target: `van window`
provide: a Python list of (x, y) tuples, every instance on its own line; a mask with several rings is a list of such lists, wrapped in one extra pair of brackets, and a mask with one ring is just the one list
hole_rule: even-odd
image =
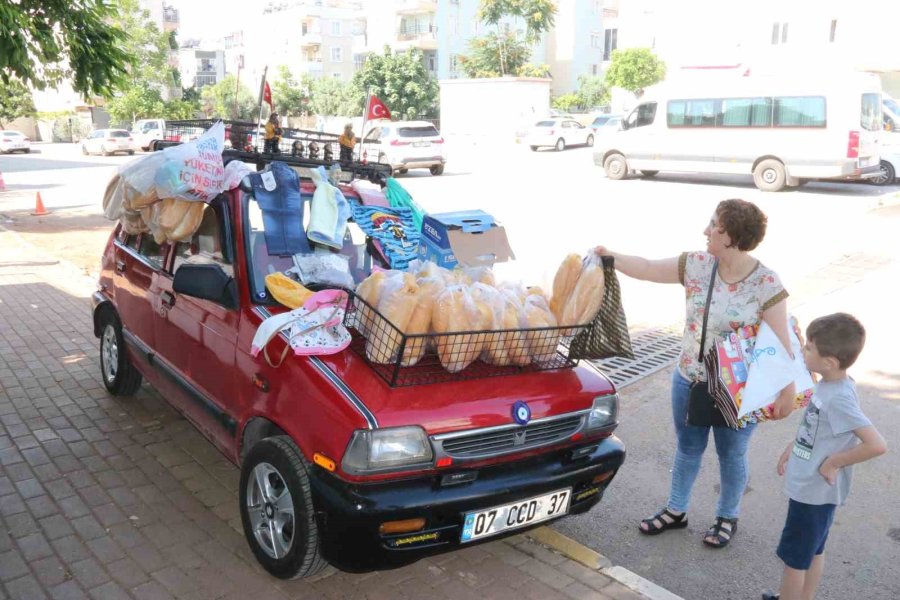
[(623, 129), (629, 129), (649, 125), (653, 123), (656, 111), (657, 103), (653, 102), (650, 103), (642, 104), (629, 114), (624, 123)]
[(715, 127), (717, 112), (716, 108), (717, 100), (709, 99), (699, 99), (697, 100), (674, 100), (667, 103), (667, 124), (671, 127)]
[(772, 107), (773, 103), (771, 98), (730, 98), (722, 100), (720, 115), (719, 126), (728, 127), (769, 127), (772, 123)]
[(795, 127), (826, 127), (826, 103), (824, 97), (813, 97), (776, 97), (774, 108), (774, 126)]
[(860, 123), (862, 128), (869, 131), (877, 131), (882, 128), (881, 109), (881, 102), (880, 95), (876, 93), (867, 93), (862, 95), (861, 110), (861, 119)]

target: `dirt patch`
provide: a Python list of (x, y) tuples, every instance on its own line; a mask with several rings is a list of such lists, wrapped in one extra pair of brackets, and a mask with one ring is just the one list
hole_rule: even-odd
[(24, 240), (38, 248), (43, 254), (65, 260), (77, 266), (85, 274), (93, 276), (98, 273), (101, 255), (111, 232), (115, 224), (101, 215), (72, 211), (56, 211), (47, 216), (39, 217), (33, 216), (27, 211), (2, 211), (0, 215), (0, 225), (21, 235)]

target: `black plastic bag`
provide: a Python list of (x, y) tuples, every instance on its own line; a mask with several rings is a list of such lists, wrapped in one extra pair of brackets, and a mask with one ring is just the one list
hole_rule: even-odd
[(576, 335), (570, 345), (570, 357), (577, 359), (601, 359), (615, 357), (634, 358), (632, 346), (621, 298), (621, 290), (612, 256), (603, 256), (602, 261), (604, 277), (604, 297), (599, 310), (591, 325)]

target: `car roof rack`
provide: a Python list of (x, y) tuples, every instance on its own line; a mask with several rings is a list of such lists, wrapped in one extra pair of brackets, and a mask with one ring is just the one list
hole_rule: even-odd
[[(327, 169), (337, 163), (343, 173), (349, 173), (352, 178), (364, 179), (383, 186), (392, 172), (390, 165), (355, 161), (339, 161), (339, 136), (335, 134), (291, 128), (283, 128), (278, 152), (264, 152), (259, 150), (258, 139), (264, 131), (264, 126), (247, 121), (222, 120), (226, 128), (226, 148), (223, 152), (223, 161), (239, 160), (254, 164), (258, 170), (262, 170), (268, 162), (279, 161), (294, 167), (313, 169), (321, 166)], [(149, 146), (152, 152), (197, 139), (220, 119), (167, 120), (162, 140), (153, 140)]]

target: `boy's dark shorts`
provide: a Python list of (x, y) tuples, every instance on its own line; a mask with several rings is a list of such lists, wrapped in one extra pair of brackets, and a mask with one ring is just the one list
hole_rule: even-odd
[(776, 554), (788, 567), (798, 570), (808, 570), (814, 557), (823, 553), (829, 530), (833, 522), (836, 505), (832, 504), (818, 505), (806, 504), (790, 499), (786, 521)]

